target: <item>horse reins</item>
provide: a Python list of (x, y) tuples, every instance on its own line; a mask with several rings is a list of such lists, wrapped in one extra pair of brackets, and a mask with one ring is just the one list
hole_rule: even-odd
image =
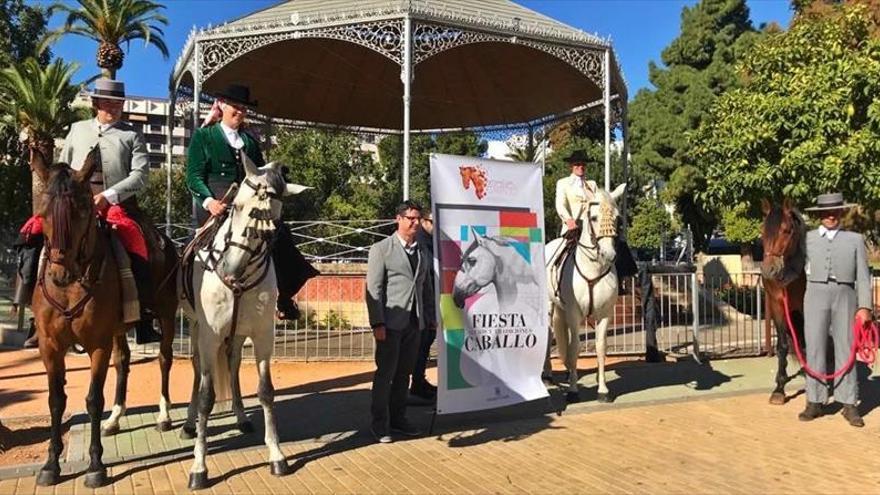
[(787, 289), (783, 287), (783, 306), (787, 327), (792, 340), (796, 355), (804, 371), (815, 379), (822, 381), (835, 379), (850, 371), (856, 358), (869, 365), (875, 363), (878, 346), (880, 342), (880, 330), (875, 322), (869, 321), (862, 322), (856, 317), (853, 324), (854, 339), (847, 362), (839, 369), (830, 374), (816, 371), (809, 367), (803, 355), (790, 314), (788, 293)]
[[(233, 298), (232, 318), (229, 339), (230, 343), (235, 336), (240, 308), (241, 295), (259, 285), (268, 274), (274, 240), (274, 228), (271, 236), (259, 235), (259, 231), (250, 227), (245, 229), (245, 233), (251, 232), (251, 236), (259, 240), (257, 247), (253, 248), (249, 245), (232, 240), (232, 225), (235, 212), (233, 207), (228, 218), (229, 226), (224, 236), (224, 245), (222, 250), (209, 248), (208, 258), (205, 262), (205, 270), (214, 272), (223, 284), (232, 292)], [(218, 269), (218, 264), (231, 247), (235, 247), (248, 253), (249, 257), (244, 274), (236, 279), (222, 274)], [(268, 191), (265, 185), (254, 183), (247, 177), (242, 183), (253, 189), (260, 199), (265, 201), (278, 200), (278, 194)], [(251, 219), (257, 222), (266, 222), (271, 221), (271, 217), (265, 209), (254, 208), (250, 215)], [(256, 265), (256, 272), (251, 272), (247, 270)], [(226, 353), (231, 353), (232, 348), (228, 345)], [(256, 273), (256, 277), (247, 282)]]
[[(52, 248), (47, 238), (43, 258), (44, 262), (40, 266), (37, 282), (41, 289), (42, 295), (51, 306), (62, 314), (66, 320), (71, 321), (82, 315), (87, 304), (95, 297), (90, 287), (100, 283), (106, 268), (107, 257), (103, 249), (100, 250), (101, 264), (96, 276), (89, 280), (88, 275), (92, 274), (91, 268), (98, 254), (94, 255), (84, 263), (80, 261), (83, 256), (85, 242), (88, 236), (84, 235), (80, 242), (80, 247), (77, 253), (76, 262), (86, 267), (84, 271), (76, 280), (85, 293), (71, 308), (67, 308), (50, 295), (45, 280), (45, 271), (48, 264), (58, 264), (64, 266), (60, 262), (51, 258), (50, 253)], [(94, 232), (93, 225), (96, 217), (91, 217), (89, 225), (89, 232)]]

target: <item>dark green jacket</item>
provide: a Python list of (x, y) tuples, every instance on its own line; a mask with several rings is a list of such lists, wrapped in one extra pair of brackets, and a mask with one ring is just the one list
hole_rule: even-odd
[[(241, 164), (237, 162), (233, 148), (228, 143), (219, 123), (204, 128), (198, 129), (193, 135), (188, 149), (186, 171), (186, 185), (200, 206), (209, 197), (214, 197), (208, 185), (209, 178), (221, 181), (240, 182), (243, 178), (243, 172)], [(266, 164), (256, 141), (247, 132), (240, 132), (245, 144), (244, 151), (259, 168)]]

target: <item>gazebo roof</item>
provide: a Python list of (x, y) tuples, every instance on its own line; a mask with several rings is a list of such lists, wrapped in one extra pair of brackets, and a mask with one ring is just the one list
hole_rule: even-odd
[(190, 37), (172, 75), (172, 90), (186, 80), (208, 95), (232, 83), (246, 83), (260, 102), (259, 113), (279, 121), (395, 131), (403, 126), (401, 66), (404, 58), (403, 18), (413, 19), (412, 129), (423, 131), (456, 128), (487, 128), (549, 120), (601, 104), (604, 81), (603, 54), (609, 52), (611, 97), (619, 104), (626, 101), (626, 86), (609, 41), (589, 34), (507, 0), (288, 0), (225, 24), (201, 30)]

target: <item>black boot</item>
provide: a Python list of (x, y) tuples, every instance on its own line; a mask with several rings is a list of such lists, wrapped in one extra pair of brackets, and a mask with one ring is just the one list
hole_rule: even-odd
[(823, 415), (822, 404), (818, 403), (808, 402), (805, 409), (798, 416), (799, 421), (811, 421), (820, 417)]
[(296, 303), (293, 298), (309, 279), (316, 276), (320, 273), (309, 263), (297, 248), (293, 237), (288, 227), (284, 223), (279, 221), (276, 225), (276, 236), (273, 248), (273, 260), (279, 292), (277, 306), (279, 319), (294, 320), (299, 318), (300, 312)]
[(852, 404), (843, 404), (842, 414), (843, 416), (851, 426), (860, 428), (865, 426), (864, 421), (859, 412), (856, 406)]
[(277, 303), (277, 319), (294, 321), (299, 319), (301, 313), (296, 302), (293, 298), (293, 294), (286, 291), (284, 292), (279, 292)]
[(135, 327), (137, 344), (145, 344), (161, 341), (161, 334), (156, 332), (153, 323), (154, 316), (153, 312), (154, 302), (154, 294), (151, 269), (148, 261), (134, 254), (130, 254), (131, 264), (131, 269), (134, 276), (137, 288), (141, 311), (141, 319), (137, 323)]

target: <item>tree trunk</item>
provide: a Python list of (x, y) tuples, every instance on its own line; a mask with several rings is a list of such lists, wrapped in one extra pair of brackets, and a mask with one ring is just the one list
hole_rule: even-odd
[[(40, 209), (43, 196), (46, 186), (39, 174), (34, 171), (32, 160), (30, 164), (32, 176), (32, 214), (37, 214)], [(47, 166), (52, 164), (54, 159), (54, 140), (50, 138), (46, 139), (34, 139), (32, 146), (42, 154), (46, 161)]]

